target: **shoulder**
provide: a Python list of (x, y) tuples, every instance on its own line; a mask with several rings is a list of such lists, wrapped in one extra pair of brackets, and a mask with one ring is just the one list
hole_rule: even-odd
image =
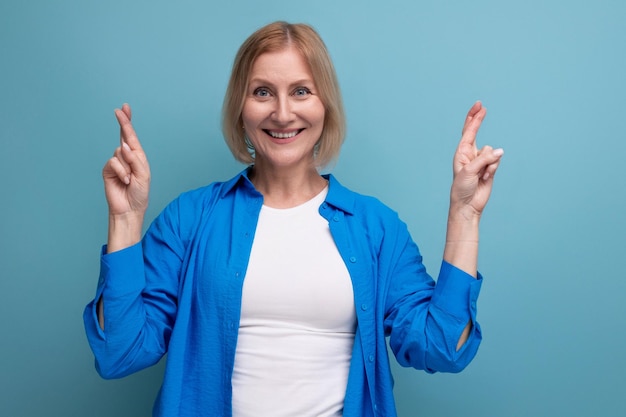
[(382, 202), (378, 198), (353, 191), (341, 185), (332, 175), (329, 179), (330, 186), (327, 200), (328, 204), (334, 206), (336, 210), (342, 211), (346, 226), (345, 232), (348, 239), (352, 241), (355, 246), (368, 247), (370, 251), (380, 257), (387, 257), (389, 263), (408, 245), (413, 243), (407, 225), (400, 218), (397, 212)]
[(226, 181), (217, 181), (201, 187), (183, 192), (174, 200), (169, 205), (175, 205), (179, 211), (187, 212), (190, 211), (196, 212), (212, 206), (219, 199), (227, 196), (232, 189), (234, 189), (244, 176), (242, 172)]
[(329, 174), (328, 178), (329, 182), (329, 193), (327, 198), (327, 202), (333, 205), (347, 214), (350, 215), (363, 218), (379, 219), (381, 221), (399, 221), (397, 212), (392, 209), (375, 197), (354, 191), (344, 186), (333, 176)]
[(208, 215), (213, 212), (218, 202), (229, 195), (229, 191), (235, 187), (241, 174), (226, 181), (217, 181), (201, 187), (183, 192), (176, 198), (169, 203), (155, 220), (156, 226), (163, 225), (174, 231), (180, 236), (185, 236), (191, 234)]
[(353, 225), (353, 231), (358, 232), (357, 228), (365, 232), (366, 236), (376, 241), (381, 241), (387, 239), (404, 239), (408, 238), (408, 233), (407, 226), (399, 217), (398, 213), (375, 197), (357, 192), (353, 191), (342, 185), (333, 176), (329, 176), (329, 192), (327, 198), (327, 203), (344, 212), (345, 220)]
[(223, 188), (224, 182), (214, 182), (207, 185), (194, 189), (185, 191), (170, 203), (170, 205), (176, 205), (178, 209), (182, 211), (191, 210), (196, 210), (210, 204), (213, 201), (219, 197)]

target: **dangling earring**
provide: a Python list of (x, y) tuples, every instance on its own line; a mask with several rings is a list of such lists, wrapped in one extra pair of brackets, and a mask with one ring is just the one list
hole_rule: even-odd
[(254, 146), (249, 139), (248, 136), (244, 134), (244, 140), (248, 149), (252, 151), (254, 151), (255, 150)]
[(248, 150), (248, 153), (254, 161), (256, 152), (254, 146), (251, 142), (247, 135), (244, 132), (244, 140)]

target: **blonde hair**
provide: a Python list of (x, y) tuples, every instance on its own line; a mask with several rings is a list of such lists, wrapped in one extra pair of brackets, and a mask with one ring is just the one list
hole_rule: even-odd
[(254, 156), (246, 139), (243, 127), (242, 112), (248, 87), (249, 75), (256, 59), (264, 53), (280, 51), (288, 47), (294, 47), (300, 52), (310, 68), (319, 97), (325, 108), (325, 117), (323, 130), (316, 146), (316, 165), (322, 168), (337, 158), (345, 136), (345, 117), (340, 90), (334, 67), (324, 43), (318, 34), (311, 26), (304, 24), (291, 24), (280, 21), (272, 23), (257, 30), (242, 44), (235, 58), (227, 90), (225, 95), (222, 116), (222, 129), (225, 140), (235, 158), (242, 163), (249, 164), (254, 163)]

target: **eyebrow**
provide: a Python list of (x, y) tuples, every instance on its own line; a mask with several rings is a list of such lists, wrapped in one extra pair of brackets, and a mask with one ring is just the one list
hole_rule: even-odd
[[(258, 84), (267, 85), (271, 87), (275, 87), (275, 84), (263, 78), (261, 78), (255, 77), (257, 78), (253, 78), (249, 81), (249, 85), (256, 84)], [(313, 80), (308, 78), (304, 78), (290, 83), (289, 86), (292, 87), (303, 85), (307, 85), (311, 84), (311, 85), (315, 86), (315, 84)]]

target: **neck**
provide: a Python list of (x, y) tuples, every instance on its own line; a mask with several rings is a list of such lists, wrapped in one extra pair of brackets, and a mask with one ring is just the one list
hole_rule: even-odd
[(328, 182), (316, 171), (315, 166), (305, 170), (269, 170), (255, 164), (251, 171), (249, 177), (255, 187), (263, 196), (265, 205), (274, 208), (287, 208), (294, 207), (308, 201), (322, 191)]

